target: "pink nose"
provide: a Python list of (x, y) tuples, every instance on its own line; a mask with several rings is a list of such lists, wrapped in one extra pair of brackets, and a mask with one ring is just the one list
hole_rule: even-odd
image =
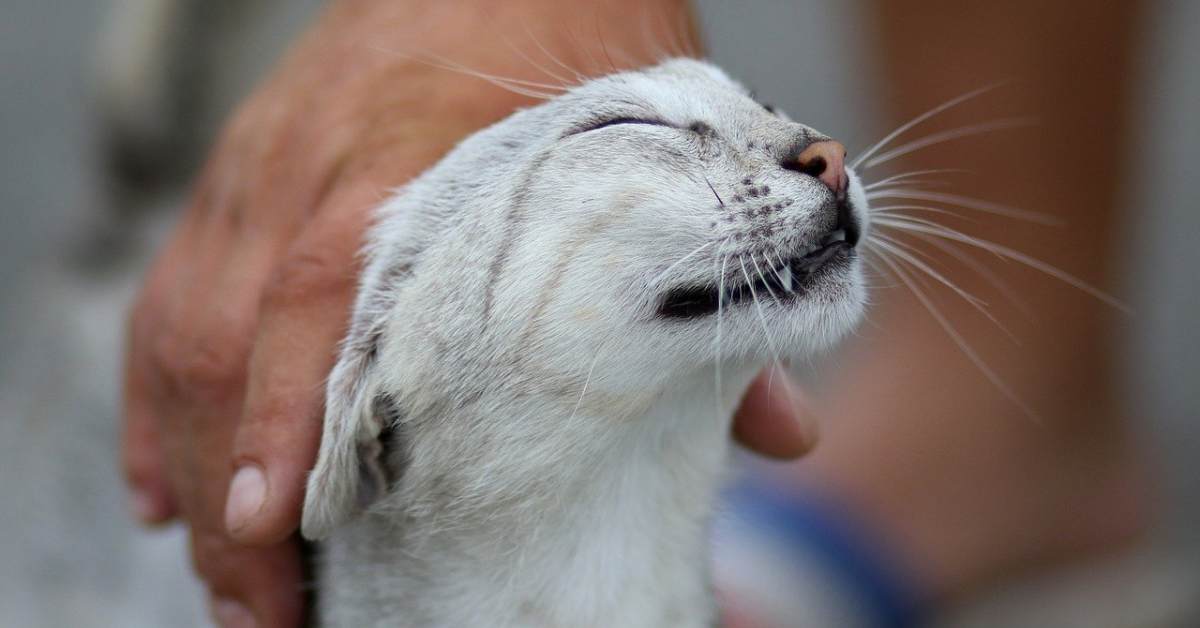
[(801, 172), (817, 178), (839, 197), (845, 192), (848, 180), (844, 164), (846, 150), (841, 143), (831, 140), (826, 140), (813, 143), (804, 149), (796, 158), (796, 169)]

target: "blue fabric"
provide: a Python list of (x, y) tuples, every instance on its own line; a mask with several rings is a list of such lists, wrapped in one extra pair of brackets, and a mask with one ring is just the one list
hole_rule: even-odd
[(762, 527), (784, 542), (793, 553), (806, 552), (808, 556), (817, 556), (846, 590), (863, 603), (862, 615), (879, 628), (911, 628), (922, 625), (920, 605), (915, 591), (883, 549), (852, 515), (831, 500), (810, 494), (795, 494), (784, 490), (759, 477), (744, 482), (733, 488), (727, 495), (727, 503), (737, 514), (738, 518)]

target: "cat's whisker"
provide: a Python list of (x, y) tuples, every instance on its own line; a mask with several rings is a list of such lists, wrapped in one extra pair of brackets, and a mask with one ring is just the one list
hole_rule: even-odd
[[(760, 322), (763, 330), (765, 340), (770, 351), (775, 364), (780, 363), (779, 357), (779, 353), (770, 334), (761, 303), (757, 296), (754, 286), (744, 263), (744, 259), (739, 255), (739, 262), (743, 275), (746, 280)], [(768, 383), (768, 393), (770, 389), (770, 380)]]
[(453, 71), (457, 71), (486, 80), (499, 82), (533, 89), (546, 90), (550, 92), (563, 92), (567, 90), (565, 86), (499, 75), (482, 71), (437, 54), (426, 52), (424, 58), (418, 55), (413, 56), (414, 59)]
[(660, 45), (651, 28), (651, 15), (647, 6), (643, 4), (639, 25), (643, 47), (643, 52), (646, 52), (648, 57), (660, 61), (668, 57)]
[(956, 194), (903, 188), (898, 188), (880, 192), (867, 193), (868, 200), (892, 199), (915, 200), (941, 203), (957, 208), (977, 211), (1049, 226), (1062, 226), (1062, 221), (1056, 217), (1042, 213), (1017, 208)]
[[(902, 246), (911, 254), (919, 256), (931, 264), (937, 265), (941, 262), (930, 253), (919, 249), (909, 244), (884, 234), (885, 229), (877, 229), (867, 236), (867, 241), (873, 243), (882, 240), (895, 246)], [(889, 229), (887, 233), (892, 233)]]
[(718, 242), (715, 240), (711, 240), (694, 249), (672, 264), (650, 282), (649, 286), (656, 286), (672, 272), (676, 268), (681, 264), (690, 258)]
[[(789, 294), (795, 294), (795, 290), (791, 287), (791, 281), (786, 280), (780, 275), (779, 270), (781, 268), (785, 268), (787, 265), (777, 249), (772, 253), (774, 253), (776, 265), (771, 268), (772, 271), (779, 283)], [(764, 257), (766, 257), (767, 253), (764, 253)]]
[(538, 49), (553, 63), (561, 68), (574, 75), (576, 84), (584, 82), (588, 77), (562, 61), (548, 49), (545, 46), (530, 29), (527, 23), (522, 19), (522, 27)]
[(635, 69), (644, 66), (645, 62), (629, 52), (624, 46), (614, 46), (610, 44), (608, 49), (611, 54), (616, 56), (617, 65), (618, 71), (623, 71)]
[(1033, 126), (1037, 124), (1037, 119), (1030, 117), (1014, 117), (1001, 119), (957, 128), (931, 134), (920, 139), (911, 141), (863, 162), (863, 169), (866, 170), (912, 152), (948, 141), (995, 131)]
[(877, 233), (871, 236), (874, 244), (883, 248), (899, 259), (951, 289), (973, 307), (987, 318), (1016, 343), (1018, 338), (1002, 323), (996, 318), (988, 308), (987, 302), (966, 291), (937, 271), (932, 266), (917, 258), (909, 247), (898, 241)]
[(375, 46), (378, 51), (410, 59), (440, 69), (474, 77), (513, 93), (539, 99), (546, 100), (554, 98), (561, 94), (566, 88), (560, 86), (496, 75), (477, 70), (433, 53), (408, 53)]
[(618, 69), (609, 52), (607, 43), (600, 28), (600, 15), (598, 10), (593, 12), (593, 29), (597, 40), (600, 45), (601, 51), (608, 64), (610, 73), (617, 73)]
[(875, 222), (884, 226), (888, 226), (904, 231), (923, 233), (944, 239), (957, 241), (992, 253), (1002, 258), (1011, 260), (1055, 278), (1089, 295), (1126, 314), (1130, 313), (1129, 308), (1118, 299), (1080, 279), (1056, 267), (1016, 250), (993, 242), (969, 235), (933, 222), (913, 217), (902, 218), (898, 217), (879, 217)]
[[(882, 280), (889, 276), (877, 266), (872, 259), (872, 256), (863, 256), (862, 259), (867, 269), (873, 273), (873, 279)], [(889, 280), (889, 283), (868, 283), (868, 287), (872, 289), (888, 289), (897, 287), (901, 285)], [(875, 256), (884, 255), (881, 251)], [(867, 308), (868, 317), (871, 310)]]
[(507, 46), (516, 54), (533, 67), (545, 75), (556, 81), (562, 88), (567, 89), (578, 85), (581, 81), (577, 80), (573, 82), (570, 78), (562, 75), (545, 66), (536, 60), (513, 42), (502, 32), (501, 34)]
[(699, 50), (697, 50), (688, 36), (692, 31), (694, 26), (690, 21), (688, 10), (682, 9), (675, 12), (675, 33), (677, 33), (683, 45), (682, 49), (686, 57), (691, 58), (700, 58)]
[(958, 248), (953, 243), (940, 240), (927, 234), (910, 232), (904, 232), (910, 237), (918, 239), (954, 258), (985, 279), (1006, 299), (1016, 307), (1026, 318), (1034, 318), (1033, 309), (1016, 291), (989, 268)]
[(585, 73), (589, 76), (599, 76), (603, 74), (603, 65), (599, 63), (597, 57), (593, 54), (591, 46), (584, 46), (575, 30), (569, 27), (564, 27), (563, 31), (571, 41), (574, 49), (583, 51), (590, 63), (588, 68), (585, 68)]
[(872, 216), (907, 216), (910, 214), (906, 210), (927, 212), (947, 215), (966, 220), (970, 220), (957, 212), (944, 208), (916, 205), (888, 205), (890, 206), (871, 207), (869, 210)]
[[(957, 241), (971, 245), (990, 253), (1003, 260), (1005, 256), (993, 250), (988, 246), (979, 246), (980, 244), (989, 245), (993, 243), (970, 235), (934, 221), (925, 219), (910, 215), (906, 216), (893, 215), (886, 217), (882, 217), (874, 222), (881, 227), (889, 227), (905, 232), (920, 233), (940, 237), (947, 234), (951, 234), (958, 238)], [(922, 227), (919, 232), (915, 227)]]
[(682, 21), (685, 16), (683, 11), (677, 11), (672, 15), (669, 8), (658, 12), (650, 7), (647, 12), (652, 41), (660, 40), (666, 45), (665, 49), (656, 45), (656, 48), (664, 53), (656, 58), (660, 61), (670, 58), (686, 57), (691, 58), (698, 58), (698, 53), (687, 40), (687, 35), (690, 31)]
[(874, 145), (859, 155), (851, 164), (852, 169), (859, 170), (859, 166), (906, 131), (935, 116), (964, 102), (991, 91), (1005, 84), (1005, 82), (998, 82), (971, 91), (949, 100), (919, 115), (898, 127)]
[[(750, 257), (753, 265), (760, 280), (766, 288), (768, 292), (777, 305), (781, 304), (781, 303), (778, 297), (770, 286), (763, 272), (757, 263), (756, 256), (752, 251)], [(764, 264), (766, 263), (764, 259)]]
[(622, 71), (631, 69), (635, 69), (643, 66), (644, 62), (623, 47), (609, 47), (610, 52), (618, 56), (618, 66)]
[(580, 407), (586, 393), (596, 365), (602, 352), (602, 351), (598, 349), (591, 363), (579, 396), (572, 412), (567, 422), (570, 423), (575, 417)]
[(878, 258), (891, 269), (896, 277), (907, 286), (910, 291), (943, 329), (966, 357), (980, 370), (995, 387), (1028, 416), (1038, 421), (1039, 416), (1031, 407), (1024, 403), (1011, 387), (986, 363), (918, 286), (915, 280), (895, 262), (884, 255)]
[(876, 194), (890, 190), (899, 189), (949, 188), (950, 183), (941, 180), (912, 178), (901, 182), (895, 182), (886, 186), (874, 188), (870, 190), (865, 190), (869, 194)]
[(704, 180), (707, 186), (710, 190), (718, 202), (720, 207), (724, 208), (725, 204), (713, 185), (706, 175), (704, 175)]
[[(728, 259), (728, 253), (721, 253), (720, 258), (720, 267), (718, 273), (718, 302), (716, 322), (716, 336), (715, 340), (716, 350), (714, 370), (715, 376), (715, 392), (718, 417), (722, 415), (724, 411), (722, 388), (721, 368), (722, 364), (722, 320), (726, 266)], [(722, 242), (722, 247), (727, 243), (728, 239)]]
[(663, 11), (655, 11), (654, 16), (656, 26), (661, 25), (663, 28), (662, 36), (668, 45), (667, 49), (671, 57), (685, 56), (674, 29), (671, 25), (669, 17)]
[(933, 174), (966, 173), (970, 171), (963, 169), (924, 169), (900, 173), (868, 184), (863, 187), (867, 192), (890, 184), (897, 183), (916, 177)]

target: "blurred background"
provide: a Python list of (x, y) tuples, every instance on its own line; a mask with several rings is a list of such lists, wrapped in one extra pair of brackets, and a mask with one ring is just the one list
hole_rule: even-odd
[[(141, 275), (176, 216), (188, 183), (223, 120), (323, 4), (318, 0), (6, 0), (0, 7), (0, 457), (0, 626), (207, 626), (202, 589), (189, 572), (184, 530), (144, 532), (130, 521), (116, 461), (123, 320)], [(1085, 276), (1095, 264), (1107, 268), (1116, 292), (1135, 312), (1113, 324), (1120, 394), (1149, 476), (1143, 488), (1147, 527), (1137, 538), (1015, 572), (936, 607), (931, 622), (947, 626), (1200, 626), (1200, 476), (1193, 462), (1200, 449), (1200, 287), (1194, 269), (1200, 266), (1200, 189), (1196, 184), (1200, 159), (1200, 2), (1143, 2), (1137, 17), (1123, 24), (1132, 52), (1127, 65), (1104, 57), (1046, 58), (1069, 83), (1075, 71), (1111, 72), (1111, 104), (1127, 128), (1095, 128), (1090, 142), (1072, 147), (1080, 157), (1106, 155), (1117, 175), (1095, 182), (1114, 197), (1119, 217), (1103, 259), (1063, 257), (1068, 271)], [(1012, 78), (994, 66), (968, 67), (953, 57), (899, 67), (895, 50), (935, 45), (907, 32), (883, 2), (824, 0), (698, 1), (709, 56), (793, 117), (839, 138), (855, 156), (904, 120), (974, 87)], [(841, 597), (818, 559), (797, 554), (785, 569), (787, 585), (759, 602), (802, 614), (789, 626), (851, 626), (854, 602)], [(1038, 111), (1039, 105), (1000, 92), (990, 104), (929, 128), (933, 131)], [(1036, 154), (1040, 130), (1011, 139), (965, 138), (950, 156), (1007, 152), (1019, 141)], [(718, 562), (734, 574), (756, 555), (731, 539)], [(1053, 36), (1067, 40), (1088, 29), (1088, 4), (1079, 3), (1076, 22), (1057, 22)], [(1046, 37), (997, 21), (995, 41), (1019, 47), (1022, 37)], [(1024, 248), (1024, 226), (1003, 243), (1018, 249), (1053, 250), (1053, 234)], [(814, 387), (832, 380), (802, 373)], [(851, 360), (863, 350), (852, 346), (840, 360)], [(933, 290), (939, 303), (953, 298), (948, 292)], [(1034, 311), (1039, 289), (1029, 288)], [(997, 201), (1023, 200), (1019, 192)], [(964, 361), (963, 371), (982, 378)]]

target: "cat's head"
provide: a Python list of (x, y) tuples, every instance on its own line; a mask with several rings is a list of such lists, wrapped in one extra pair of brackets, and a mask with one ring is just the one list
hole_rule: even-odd
[(384, 208), (346, 348), (330, 380), (325, 440), (310, 490), (305, 530), (326, 530), (330, 500), (346, 509), (378, 490), (381, 474), (362, 465), (363, 447), (372, 450), (396, 403), (429, 407), (436, 397), (487, 404), (489, 394), (535, 397), (561, 391), (568, 411), (589, 379), (596, 399), (606, 390), (653, 389), (681, 374), (700, 370), (720, 359), (754, 366), (772, 358), (813, 354), (848, 333), (861, 316), (866, 296), (857, 245), (867, 225), (865, 192), (855, 175), (843, 167), (844, 149), (829, 138), (762, 105), (718, 68), (700, 61), (679, 59), (588, 81), (471, 137)]
[[(465, 288), (435, 316), (440, 326), (461, 331), (474, 327), (495, 352), (545, 350), (547, 361), (557, 352), (593, 351), (607, 345), (622, 353), (624, 362), (680, 366), (705, 364), (722, 355), (758, 358), (809, 354), (829, 345), (851, 329), (861, 315), (865, 297), (857, 245), (867, 227), (866, 197), (858, 178), (842, 164), (846, 150), (828, 137), (757, 102), (746, 89), (710, 63), (677, 58), (653, 67), (593, 79), (472, 137), (413, 190), (418, 197), (431, 198), (449, 214), (417, 261), (413, 293), (428, 295), (445, 289), (448, 275)], [(396, 317), (409, 317), (401, 305)]]

